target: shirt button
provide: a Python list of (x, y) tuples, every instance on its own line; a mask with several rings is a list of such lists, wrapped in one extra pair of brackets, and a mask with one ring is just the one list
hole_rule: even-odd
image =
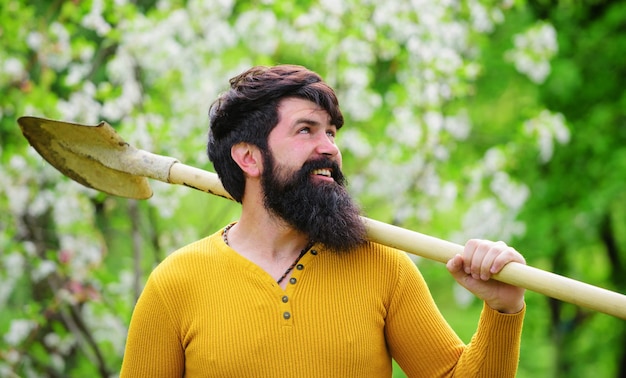
[(296, 267), (297, 270), (302, 270), (304, 269), (304, 265), (302, 264), (298, 264)]
[(290, 278), (289, 282), (292, 284), (296, 284), (297, 280), (298, 279), (291, 277), (293, 278)]
[(284, 312), (283, 314), (283, 318), (286, 320), (290, 319), (291, 315), (289, 312)]
[(311, 254), (313, 255), (317, 255), (318, 251), (317, 253), (317, 250), (313, 250), (315, 249), (311, 250)]
[(282, 302), (285, 303), (287, 303), (289, 299), (288, 300), (288, 296), (283, 296), (282, 298)]

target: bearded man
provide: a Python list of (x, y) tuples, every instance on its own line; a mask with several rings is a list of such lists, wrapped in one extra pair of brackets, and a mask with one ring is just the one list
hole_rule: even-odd
[(270, 67), (254, 67), (230, 80), (231, 87), (211, 105), (208, 154), (226, 190), (243, 206), (240, 220), (171, 254), (152, 273), (133, 313), (121, 375), (131, 377), (391, 377), (394, 359), (409, 377), (515, 377), (518, 363), (521, 331), (525, 309), (523, 289), (489, 279), (510, 261), (525, 263), (522, 255), (502, 242), (469, 240), (462, 255), (455, 256), (446, 265), (455, 279), (485, 302), (476, 333), (469, 344), (464, 344), (442, 317), (417, 267), (403, 252), (367, 241), (359, 210), (347, 192), (341, 166), (341, 153), (334, 140), (344, 121), (334, 92), (317, 74), (301, 66), (285, 65)]

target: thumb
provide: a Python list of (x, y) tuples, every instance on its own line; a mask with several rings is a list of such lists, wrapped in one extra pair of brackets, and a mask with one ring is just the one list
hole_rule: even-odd
[(449, 272), (456, 278), (461, 278), (461, 277), (466, 275), (463, 269), (463, 257), (459, 254), (457, 254), (451, 258), (446, 264), (446, 266)]
[(472, 276), (466, 273), (464, 267), (464, 260), (461, 255), (457, 254), (446, 263), (446, 267), (458, 284), (470, 291), (474, 292), (476, 282), (481, 280), (476, 280), (472, 278)]

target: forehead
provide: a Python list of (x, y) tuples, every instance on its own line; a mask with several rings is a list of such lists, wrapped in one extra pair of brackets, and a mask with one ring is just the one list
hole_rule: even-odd
[(286, 122), (291, 123), (309, 120), (317, 123), (330, 124), (331, 118), (327, 111), (315, 103), (309, 100), (298, 98), (286, 98), (279, 101), (278, 108), (279, 124)]

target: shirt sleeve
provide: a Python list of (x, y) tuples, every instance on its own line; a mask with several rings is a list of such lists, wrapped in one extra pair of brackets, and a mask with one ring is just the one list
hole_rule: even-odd
[(400, 261), (398, 269), (398, 284), (391, 300), (387, 316), (385, 330), (387, 339), (392, 357), (396, 360), (407, 376), (414, 377), (514, 377), (517, 371), (522, 324), (525, 309), (516, 315), (502, 314), (485, 306), (482, 311), (477, 330), (470, 343), (465, 345), (443, 317), (436, 305), (424, 280), (414, 263), (407, 257)]
[(184, 352), (179, 335), (172, 323), (171, 315), (160, 294), (155, 279), (151, 275), (134, 309), (129, 329), (120, 377), (131, 377), (135, 378), (148, 377), (182, 377), (184, 373)]

